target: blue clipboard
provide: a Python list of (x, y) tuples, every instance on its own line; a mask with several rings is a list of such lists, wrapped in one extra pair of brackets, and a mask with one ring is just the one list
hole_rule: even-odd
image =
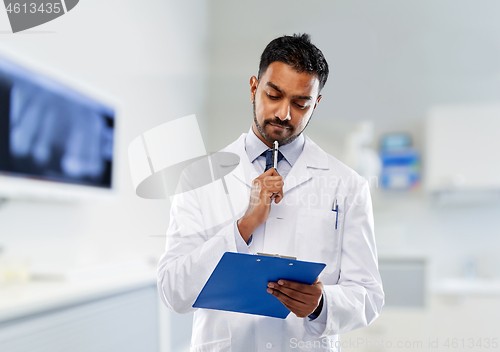
[(309, 262), (277, 257), (229, 252), (225, 252), (192, 307), (236, 312), (280, 318), (285, 319), (290, 312), (276, 297), (267, 292), (267, 284), (271, 281), (276, 282), (281, 279), (309, 284), (313, 284), (326, 265), (322, 263)]

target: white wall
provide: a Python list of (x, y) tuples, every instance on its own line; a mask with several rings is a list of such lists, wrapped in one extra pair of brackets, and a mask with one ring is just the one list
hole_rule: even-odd
[[(213, 150), (234, 140), (235, 131), (247, 131), (251, 117), (248, 80), (257, 71), (260, 54), (269, 41), (281, 35), (302, 32), (310, 33), (314, 42), (324, 53), (330, 65), (329, 81), (323, 91), (323, 98), (308, 128), (309, 135), (327, 141), (323, 134), (327, 133), (335, 144), (343, 142), (343, 136), (352, 123), (368, 119), (375, 121), (378, 132), (412, 128), (417, 138), (417, 143), (421, 143), (421, 121), (430, 105), (442, 103), (497, 101), (500, 94), (500, 26), (496, 15), (500, 9), (500, 4), (493, 0), (482, 1), (480, 6), (475, 2), (446, 0), (402, 1), (393, 0), (371, 1), (367, 0), (345, 1), (317, 0), (311, 3), (292, 0), (237, 2), (220, 0), (212, 2), (211, 11), (212, 33), (209, 46), (211, 67), (209, 109), (212, 122), (211, 140), (216, 141)], [(335, 147), (325, 146), (334, 152)]]

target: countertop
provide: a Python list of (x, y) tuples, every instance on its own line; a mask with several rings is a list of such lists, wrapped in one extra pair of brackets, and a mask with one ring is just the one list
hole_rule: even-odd
[(33, 314), (40, 312), (72, 305), (148, 286), (152, 285), (156, 285), (156, 269), (142, 270), (143, 271), (104, 277), (93, 280), (89, 279), (80, 281), (62, 281), (38, 280), (19, 283), (4, 284), (0, 286), (0, 323), (9, 320)]

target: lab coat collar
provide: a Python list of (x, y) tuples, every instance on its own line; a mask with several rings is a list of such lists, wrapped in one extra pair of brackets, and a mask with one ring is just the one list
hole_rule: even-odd
[(311, 168), (329, 170), (328, 154), (321, 149), (317, 144), (312, 141), (309, 137), (305, 136), (305, 141), (304, 150), (299, 159), (302, 157), (306, 159), (306, 165)]
[[(237, 140), (223, 150), (225, 152), (230, 152), (234, 153), (238, 155), (240, 159), (239, 164), (232, 173), (235, 177), (246, 184), (251, 187), (252, 183), (255, 178), (259, 176), (257, 172), (250, 161), (245, 149), (245, 145), (246, 133), (243, 133)], [(227, 164), (221, 166), (234, 166), (234, 164)]]
[(305, 142), (303, 151), (285, 179), (283, 190), (284, 194), (296, 187), (310, 180), (314, 176), (314, 172), (310, 169), (322, 169), (326, 170), (329, 169), (327, 154), (308, 137), (305, 135)]

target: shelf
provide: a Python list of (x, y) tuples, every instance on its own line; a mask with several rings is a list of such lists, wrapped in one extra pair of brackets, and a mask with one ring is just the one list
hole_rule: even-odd
[(444, 295), (500, 295), (500, 280), (486, 279), (473, 279), (451, 278), (444, 279), (431, 285), (431, 291), (433, 294)]

